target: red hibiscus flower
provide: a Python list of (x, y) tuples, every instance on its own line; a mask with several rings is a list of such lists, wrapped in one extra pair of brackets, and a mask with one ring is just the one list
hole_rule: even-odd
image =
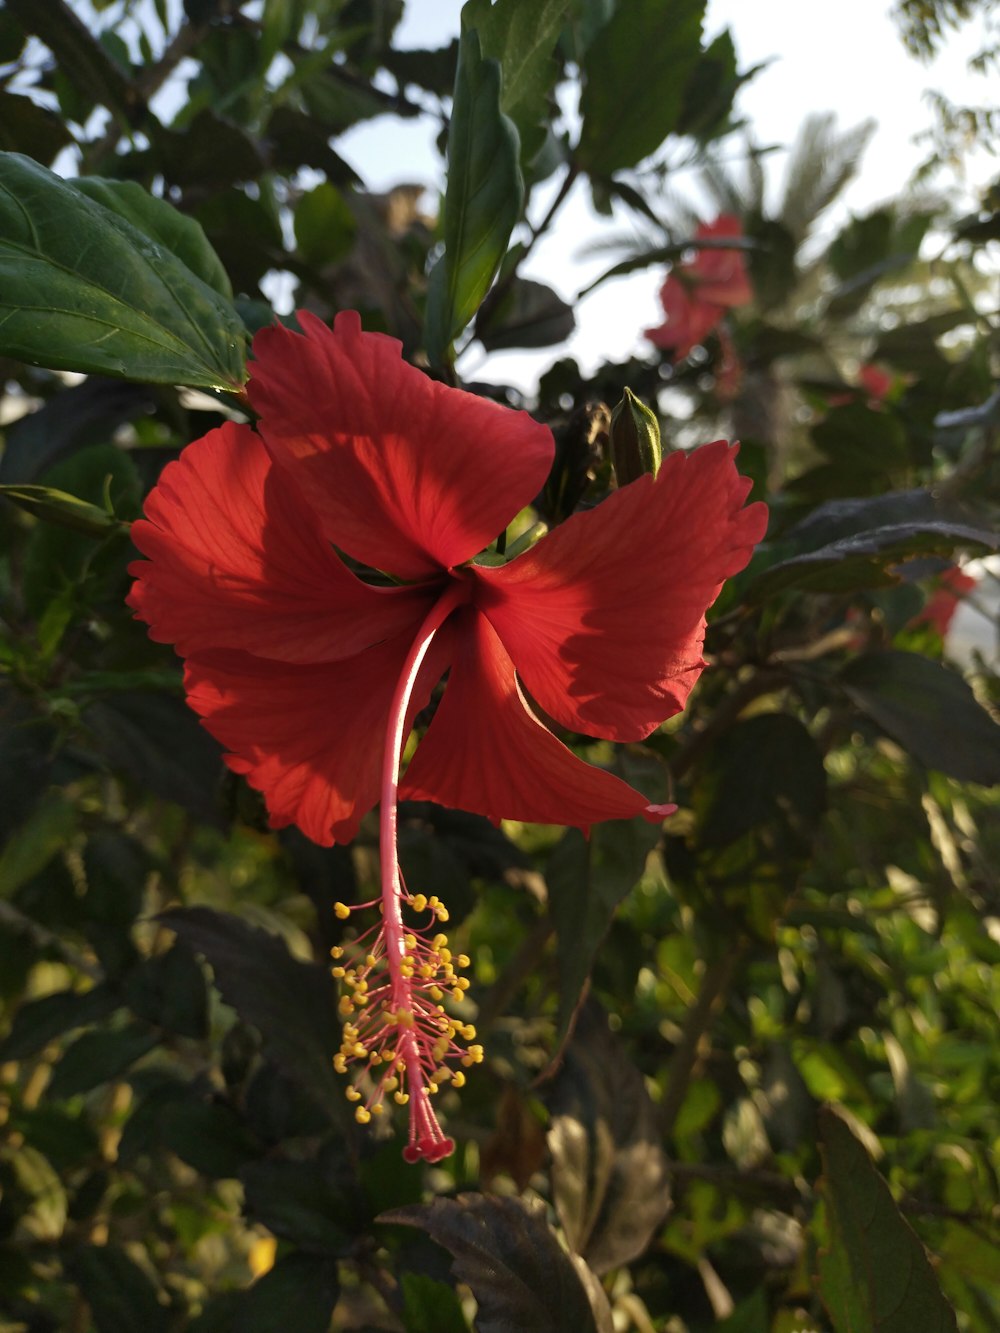
[[(348, 1091), (362, 1123), (379, 1112), (386, 1092), (410, 1107), (409, 1159), (437, 1160), (451, 1150), (428, 1100), (442, 1078), (463, 1079), (450, 1065), (481, 1059), (480, 1047), (459, 1047), (476, 1033), (447, 1014), (440, 1000), (465, 990), (443, 935), (432, 932), (447, 915), (435, 897), (406, 892), (396, 858), (396, 796), (434, 801), (490, 817), (571, 824), (669, 813), (614, 775), (579, 760), (535, 715), (528, 695), (562, 728), (616, 741), (638, 741), (682, 707), (701, 670), (705, 613), (726, 577), (743, 568), (767, 521), (764, 505), (743, 506), (749, 488), (724, 441), (668, 458), (659, 473), (624, 486), (594, 510), (573, 516), (526, 553), (502, 566), (470, 563), (540, 490), (554, 457), (552, 434), (528, 416), (439, 384), (402, 362), (396, 340), (363, 332), (354, 312), (339, 315), (333, 331), (303, 311), (303, 336), (275, 326), (257, 334), (248, 392), (259, 426), (227, 424), (198, 440), (165, 469), (132, 533), (141, 553), (129, 602), (156, 641), (172, 643), (184, 658), (187, 701), (226, 748), (225, 762), (265, 795), (272, 827), (294, 823), (321, 845), (351, 840), (363, 816), (380, 801), (383, 916), (336, 970), (344, 982), (345, 1037), (337, 1068), (360, 1062), (361, 1074)], [(400, 758), (414, 719), (446, 672), (450, 673), (437, 711), (400, 783)], [(431, 921), (422, 931), (403, 923), (403, 904)]]
[(939, 575), (934, 589), (921, 611), (912, 621), (913, 625), (929, 624), (943, 640), (946, 636), (957, 609), (968, 593), (977, 587), (977, 580), (957, 566), (949, 566)]
[[(753, 298), (742, 251), (738, 249), (705, 248), (698, 250), (693, 260), (675, 267), (664, 283), (660, 295), (666, 318), (663, 324), (645, 331), (645, 336), (657, 346), (673, 354), (675, 360), (682, 359), (715, 328), (725, 316), (727, 309), (746, 304)], [(700, 224), (695, 232), (695, 241), (708, 240), (739, 239), (743, 236), (740, 220), (732, 215), (721, 215), (712, 223)]]

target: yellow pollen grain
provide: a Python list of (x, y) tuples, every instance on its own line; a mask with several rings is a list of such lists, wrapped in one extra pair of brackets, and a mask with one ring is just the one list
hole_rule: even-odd
[(407, 1104), (409, 1100), (409, 1094), (401, 1091), (396, 1091), (394, 1094), (394, 1100), (397, 1104), (402, 1106)]
[(360, 1100), (362, 1094), (352, 1085), (345, 1090), (345, 1095), (348, 1100), (352, 1102), (356, 1102)]
[(344, 920), (348, 919), (350, 915), (350, 909), (343, 902), (337, 901), (334, 905), (334, 910), (335, 914), (339, 919)]
[(427, 909), (428, 903), (427, 897), (422, 892), (412, 896), (410, 900), (411, 905), (414, 910), (419, 913), (423, 912)]
[(334, 978), (341, 979), (345, 977), (345, 970), (343, 966), (336, 966), (331, 969), (331, 974)]
[(464, 1087), (466, 1083), (466, 1076), (459, 1070), (452, 1073), (452, 1086), (457, 1089)]
[(355, 1111), (355, 1119), (360, 1124), (368, 1124), (371, 1119), (371, 1114), (364, 1106), (358, 1106)]

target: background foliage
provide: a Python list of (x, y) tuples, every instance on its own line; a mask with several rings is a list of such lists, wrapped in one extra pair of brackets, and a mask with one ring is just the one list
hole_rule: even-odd
[[(0, 1327), (7, 1333), (243, 1333), (466, 1329), (889, 1333), (1000, 1328), (998, 684), (987, 664), (949, 662), (942, 638), (953, 560), (994, 550), (998, 491), (996, 197), (959, 218), (939, 198), (886, 204), (829, 234), (821, 216), (849, 177), (867, 134), (820, 117), (801, 128), (776, 206), (764, 187), (771, 164), (732, 118), (741, 80), (729, 35), (703, 43), (704, 0), (468, 0), (461, 35), (443, 50), (402, 50), (392, 41), (405, 0), (154, 0), (150, 3), (9, 0), (0, 16), (0, 332), (4, 400), (0, 580)], [(275, 271), (322, 317), (351, 306), (439, 376), (455, 381), (454, 346), (552, 347), (534, 410), (557, 433), (557, 462), (537, 509), (552, 524), (608, 491), (607, 418), (626, 387), (659, 408), (668, 446), (734, 435), (773, 520), (767, 543), (712, 611), (707, 670), (689, 709), (640, 746), (586, 751), (681, 804), (665, 832), (627, 823), (578, 832), (488, 822), (428, 805), (404, 807), (400, 842), (407, 880), (442, 894), (469, 956), (488, 1063), (441, 1104), (460, 1150), (432, 1171), (402, 1164), (397, 1141), (356, 1127), (332, 1074), (337, 999), (324, 962), (341, 929), (330, 906), (368, 890), (376, 875), (374, 826), (350, 848), (318, 849), (293, 830), (276, 835), (183, 703), (177, 661), (126, 614), (127, 527), (166, 460), (239, 406), (248, 335), (270, 319)], [(704, 197), (741, 219), (755, 301), (729, 316), (730, 353), (715, 335), (676, 368), (656, 352), (585, 378), (559, 348), (574, 326), (573, 306), (519, 270), (575, 183), (645, 229), (611, 271), (647, 268), (654, 283), (697, 222), (665, 169), (678, 147), (701, 164)], [(336, 150), (344, 129), (383, 114), (437, 120), (449, 170), (436, 219), (411, 188), (373, 195)], [(976, 5), (901, 4), (902, 35), (924, 54)], [(857, 375), (866, 362), (885, 372), (875, 393)], [(518, 389), (469, 386), (519, 404)]]

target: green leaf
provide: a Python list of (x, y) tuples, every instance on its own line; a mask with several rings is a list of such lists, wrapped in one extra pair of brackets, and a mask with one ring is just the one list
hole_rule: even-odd
[(56, 854), (63, 849), (77, 827), (78, 813), (74, 804), (60, 791), (54, 791), (43, 799), (20, 828), (11, 835), (0, 854), (0, 899), (11, 897), (15, 891), (41, 871)]
[(838, 1333), (951, 1333), (958, 1333), (955, 1315), (941, 1293), (926, 1253), (915, 1233), (900, 1214), (885, 1183), (841, 1116), (831, 1108), (823, 1108), (819, 1114), (820, 1143), (824, 1172), (819, 1188), (825, 1203), (828, 1244), (819, 1254), (819, 1291)]
[(12, 153), (0, 155), (0, 354), (53, 368), (231, 391), (238, 389), (244, 378), (244, 329), (231, 304), (193, 273), (159, 242), (30, 159)]
[(840, 467), (853, 471), (874, 471), (881, 477), (907, 467), (910, 461), (906, 431), (899, 419), (885, 411), (872, 409), (862, 403), (856, 402), (832, 408), (810, 434), (817, 448)]
[(598, 1275), (628, 1264), (644, 1252), (671, 1205), (667, 1159), (662, 1147), (658, 1113), (647, 1093), (643, 1077), (608, 1028), (607, 1016), (594, 1001), (584, 1007), (547, 1100), (552, 1117), (548, 1133), (554, 1202), (570, 1246)]
[(297, 247), (303, 259), (309, 264), (320, 265), (335, 263), (345, 258), (353, 248), (357, 229), (357, 223), (341, 192), (329, 182), (323, 182), (301, 197), (295, 212), (295, 232)]
[(50, 110), (35, 103), (30, 97), (0, 90), (0, 150), (23, 153), (45, 164), (50, 163), (64, 147), (74, 142), (72, 134), (61, 118)]
[(46, 1091), (46, 1097), (55, 1100), (62, 1100), (90, 1090), (104, 1083), (115, 1080), (157, 1044), (157, 1035), (144, 1024), (131, 1024), (118, 1030), (100, 1030), (84, 1033), (69, 1046), (56, 1066)]
[(239, 1297), (234, 1326), (242, 1333), (327, 1333), (340, 1290), (337, 1261), (322, 1256), (294, 1253), (283, 1258)]
[(100, 984), (87, 991), (66, 990), (23, 1003), (17, 1011), (10, 1032), (0, 1044), (0, 1061), (18, 1060), (34, 1054), (56, 1038), (71, 1030), (87, 1026), (106, 1017), (116, 1008), (119, 1002), (108, 986)]
[(607, 176), (618, 170), (634, 166), (654, 152), (676, 127), (684, 107), (686, 85), (702, 56), (701, 36), (706, 0), (632, 0), (619, 6), (588, 48), (584, 60), (585, 82), (580, 106), (583, 121), (577, 158), (582, 167), (595, 176)]
[(89, 1306), (94, 1325), (99, 1333), (166, 1333), (168, 1326), (168, 1309), (158, 1301), (155, 1288), (143, 1270), (121, 1249), (113, 1245), (78, 1247), (66, 1255), (65, 1265), (68, 1276), (76, 1283)]
[(477, 1333), (569, 1333), (611, 1333), (613, 1325), (606, 1296), (586, 1265), (568, 1257), (542, 1215), (530, 1211), (516, 1199), (467, 1193), (453, 1198), (438, 1198), (429, 1204), (409, 1206), (381, 1214), (378, 1221), (419, 1228), (452, 1254), (454, 1277), (469, 1286), (478, 1303)]
[(186, 216), (164, 200), (154, 197), (135, 182), (89, 177), (70, 180), (71, 187), (133, 225), (140, 232), (164, 245), (168, 251), (203, 282), (226, 299), (232, 299), (232, 287), (222, 262), (208, 241), (200, 224), (192, 218)]
[(960, 674), (916, 653), (891, 651), (866, 654), (845, 666), (837, 681), (857, 707), (922, 764), (959, 780), (989, 785), (1000, 783), (1000, 727), (980, 705), (968, 684)]
[(348, 1228), (353, 1220), (347, 1202), (346, 1191), (348, 1176), (344, 1163), (339, 1160), (315, 1161), (262, 1160), (245, 1166), (239, 1175), (244, 1185), (246, 1211), (250, 1219), (265, 1226), (276, 1235), (308, 1250), (325, 1254), (340, 1255), (350, 1251), (355, 1241)]
[(259, 1155), (259, 1148), (236, 1112), (224, 1104), (192, 1098), (176, 1098), (167, 1099), (158, 1122), (158, 1142), (208, 1179), (236, 1178), (249, 1160)]
[(39, 38), (55, 56), (60, 73), (70, 81), (74, 89), (96, 103), (104, 105), (126, 118), (136, 107), (138, 94), (125, 70), (72, 7), (64, 3), (37, 4), (32, 0), (7, 0), (7, 6), (26, 31)]
[(400, 1288), (403, 1299), (403, 1322), (407, 1333), (468, 1333), (468, 1325), (456, 1292), (448, 1285), (422, 1273), (404, 1271), (400, 1278)]
[(104, 509), (55, 488), (36, 484), (2, 484), (0, 488), (0, 495), (41, 519), (92, 536), (103, 537), (116, 530), (121, 530), (123, 525)]
[(146, 413), (152, 405), (148, 390), (140, 386), (92, 376), (79, 385), (63, 389), (36, 410), (26, 414), (5, 428), (5, 445), (0, 461), (0, 480), (6, 483), (31, 483), (52, 466), (78, 450), (106, 442), (120, 425)]
[[(555, 924), (559, 981), (558, 1047), (568, 1032), (595, 959), (617, 907), (641, 878), (648, 856), (660, 839), (660, 830), (643, 819), (628, 821), (609, 821), (596, 826), (587, 839), (578, 830), (570, 829), (555, 847), (546, 869), (550, 913)], [(662, 767), (654, 767), (662, 783)], [(650, 782), (655, 782), (652, 764)]]
[(511, 233), (521, 215), (524, 187), (519, 165), (519, 138), (513, 122), (500, 110), (501, 74), (499, 62), (482, 57), (478, 32), (469, 29), (462, 34), (448, 142), (448, 181), (443, 210), (445, 251), (430, 274), (425, 335), (428, 355), (433, 365), (441, 364), (454, 337), (463, 329), (475, 313), (500, 266)]
[(275, 1064), (312, 1093), (320, 1106), (343, 1105), (343, 1092), (331, 1065), (339, 1046), (339, 1027), (335, 1015), (334, 985), (326, 969), (294, 959), (281, 939), (230, 915), (202, 907), (170, 910), (159, 918), (211, 964), (217, 985), (227, 1003), (260, 1032), (268, 1055)]
[(205, 978), (202, 970), (186, 945), (176, 944), (165, 952), (144, 960), (129, 976), (125, 992), (126, 999), (135, 1014), (148, 1022), (172, 1032), (197, 1040), (206, 1037), (208, 1030), (208, 1007)]
[(523, 163), (531, 160), (545, 139), (541, 123), (546, 116), (548, 95), (560, 70), (552, 55), (568, 8), (568, 0), (502, 0), (491, 4), (489, 0), (469, 0), (462, 10), (462, 29), (474, 29), (479, 35), (483, 57), (499, 61), (501, 69), (500, 110), (512, 120), (519, 134)]
[(511, 348), (533, 348), (550, 346), (564, 342), (576, 327), (573, 307), (561, 298), (547, 285), (516, 276), (506, 289), (496, 306), (491, 302), (483, 306), (475, 327), (476, 335), (488, 352)]

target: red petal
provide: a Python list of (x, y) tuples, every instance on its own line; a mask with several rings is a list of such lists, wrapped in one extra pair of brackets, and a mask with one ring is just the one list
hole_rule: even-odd
[(572, 824), (584, 827), (601, 820), (628, 818), (641, 813), (658, 820), (670, 807), (650, 807), (646, 797), (615, 776), (582, 761), (550, 733), (532, 713), (517, 684), (513, 663), (489, 622), (470, 607), (454, 616), (455, 638), (451, 671), (441, 704), (404, 777), (399, 794), (405, 799), (428, 800), (486, 816), (495, 821), (506, 818), (545, 823)]
[[(279, 828), (293, 823), (320, 845), (351, 841), (362, 818), (378, 800), (383, 746), (392, 696), (413, 636), (408, 633), (341, 662), (313, 665), (279, 663), (236, 652), (222, 652), (189, 659), (184, 682), (190, 706), (203, 717), (203, 726), (229, 750), (224, 761), (265, 796), (272, 827)], [(412, 696), (408, 721), (427, 701), (445, 666), (448, 636), (432, 644)]]
[(687, 455), (675, 452), (665, 460), (655, 481), (647, 475), (616, 492), (594, 510), (571, 517), (525, 554), (501, 569), (475, 568), (481, 589), (475, 600), (497, 630), (529, 692), (554, 719), (573, 730), (617, 740), (638, 740), (682, 708), (701, 670), (705, 612), (717, 596), (724, 579), (744, 568), (766, 528), (767, 510), (761, 502), (741, 508), (752, 483), (738, 474), (734, 461), (736, 449), (719, 440)]
[(149, 559), (129, 566), (137, 580), (127, 601), (149, 626), (152, 639), (174, 644), (182, 655), (220, 648), (240, 649), (288, 662), (321, 662), (344, 658), (419, 623), (434, 595), (417, 589), (376, 589), (363, 584), (346, 568), (324, 537), (318, 519), (248, 426), (229, 423), (193, 443), (165, 469), (145, 505), (146, 518), (132, 525), (132, 541)]
[[(744, 256), (742, 250), (701, 249), (688, 269), (696, 281), (698, 293), (701, 299), (719, 306), (732, 307), (746, 304), (752, 300), (753, 294), (746, 271)], [(694, 235), (699, 239), (743, 238), (741, 221), (733, 215), (721, 215), (712, 223), (699, 226)]]
[(256, 335), (248, 394), (261, 419), (260, 430), (275, 459), (290, 470), (320, 516), (328, 539), (361, 562), (411, 580), (466, 561), (490, 543), (545, 482), (555, 449), (550, 431), (527, 416), (435, 382), (400, 359), (400, 343), (381, 334), (363, 333), (356, 312), (338, 314), (333, 332), (309, 312), (299, 312), (304, 337), (276, 325)]
[(645, 336), (657, 346), (673, 353), (676, 359), (683, 358), (713, 330), (725, 314), (720, 307), (697, 298), (680, 278), (672, 274), (667, 277), (660, 294), (666, 317), (664, 324), (645, 331)]

